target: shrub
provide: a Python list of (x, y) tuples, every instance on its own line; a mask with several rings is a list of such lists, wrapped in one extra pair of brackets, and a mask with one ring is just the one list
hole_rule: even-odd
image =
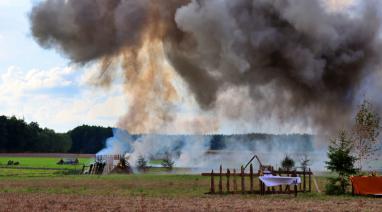
[(326, 185), (325, 187), (326, 189), (325, 193), (329, 195), (340, 195), (346, 193), (346, 189), (349, 185), (349, 181), (348, 180), (344, 180), (339, 177), (335, 177), (337, 178), (329, 178), (328, 181), (329, 181)]
[(145, 158), (141, 155), (141, 157), (140, 155), (137, 161), (136, 166), (139, 170), (145, 170), (147, 167), (147, 162)]
[(162, 166), (162, 167), (166, 168), (170, 170), (172, 169), (175, 163), (171, 158), (171, 155), (170, 154), (166, 154), (166, 156), (164, 160), (163, 160), (161, 164)]
[(287, 155), (286, 155), (282, 162), (281, 161), (282, 168), (286, 170), (290, 170), (294, 167), (295, 163), (294, 160)]

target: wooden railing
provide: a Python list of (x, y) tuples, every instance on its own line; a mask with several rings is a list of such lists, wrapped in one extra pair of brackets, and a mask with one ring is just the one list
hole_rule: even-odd
[[(291, 193), (293, 192), (297, 195), (298, 192), (311, 192), (312, 173), (310, 169), (301, 171), (287, 171), (279, 169), (278, 171), (272, 170), (272, 175), (282, 176), (286, 176), (301, 177), (301, 184), (295, 185), (293, 191), (287, 184), (286, 186), (270, 187), (266, 188), (266, 186), (260, 181), (259, 176), (261, 176), (261, 172), (254, 173), (252, 163), (250, 166), (249, 173), (246, 173), (242, 165), (240, 172), (236, 172), (234, 168), (232, 172), (229, 168), (224, 173), (221, 165), (219, 170), (216, 174), (213, 169), (210, 173), (202, 173), (202, 176), (206, 176), (210, 177), (210, 189), (209, 194), (221, 194), (225, 193), (232, 194), (236, 193), (249, 194), (256, 193), (260, 194), (275, 193)], [(216, 192), (215, 180), (216, 176), (218, 179), (218, 189)], [(255, 180), (259, 181), (258, 182), (258, 187), (256, 191), (255, 187)], [(238, 186), (238, 181), (238, 177), (240, 181), (240, 186)], [(223, 183), (223, 178), (225, 179), (225, 183)], [(249, 180), (249, 186), (247, 189), (248, 183)]]

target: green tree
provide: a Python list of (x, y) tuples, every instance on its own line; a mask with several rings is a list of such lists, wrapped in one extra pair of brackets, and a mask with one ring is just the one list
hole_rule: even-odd
[(287, 155), (286, 155), (284, 159), (282, 160), (281, 164), (282, 168), (289, 171), (290, 170), (295, 166), (295, 164), (294, 160)]
[(82, 125), (84, 126), (79, 126), (68, 132), (72, 140), (72, 144), (71, 148), (68, 152), (75, 153), (81, 153), (94, 154), (98, 152), (104, 148), (107, 138), (112, 137), (113, 133), (112, 128), (107, 128), (95, 126)]
[(326, 187), (326, 192), (329, 194), (344, 194), (349, 184), (349, 176), (357, 173), (357, 169), (353, 166), (356, 160), (356, 157), (352, 156), (351, 153), (353, 146), (352, 147), (353, 142), (351, 138), (347, 135), (346, 131), (340, 131), (337, 137), (331, 140), (329, 147), (328, 154), (328, 158), (329, 160), (325, 162), (327, 166), (327, 169), (338, 174), (337, 178), (330, 178), (328, 183)]
[(358, 164), (360, 171), (364, 162), (373, 157), (376, 151), (378, 151), (378, 144), (379, 142), (378, 137), (381, 129), (380, 124), (380, 118), (378, 114), (372, 110), (372, 106), (368, 101), (364, 101), (360, 108), (355, 117), (355, 124), (352, 129), (354, 138), (353, 143), (353, 150), (357, 158)]
[(14, 116), (12, 117), (0, 116), (0, 151), (9, 153), (16, 152), (61, 152), (67, 152), (71, 145), (71, 139), (66, 133), (60, 134), (55, 133), (54, 131), (46, 128), (42, 130), (36, 122), (32, 122), (28, 124), (22, 119), (18, 119)]
[(140, 170), (145, 170), (147, 167), (147, 160), (143, 157), (145, 156), (140, 155), (136, 163), (136, 167)]
[(166, 153), (166, 157), (163, 159), (162, 164), (161, 162), (162, 167), (166, 168), (170, 170), (172, 169), (175, 163), (172, 159), (171, 155), (169, 154), (171, 153)]

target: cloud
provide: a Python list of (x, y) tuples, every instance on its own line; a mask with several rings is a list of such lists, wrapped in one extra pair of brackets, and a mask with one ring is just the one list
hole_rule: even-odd
[(327, 6), (329, 10), (336, 11), (340, 11), (350, 7), (356, 4), (356, 0), (324, 0), (324, 2)]
[(114, 126), (120, 116), (126, 112), (126, 100), (120, 86), (113, 86), (107, 90), (86, 85), (83, 81), (84, 75), (89, 75), (92, 69), (78, 70), (75, 66), (61, 67), (56, 67), (46, 70), (33, 69), (25, 71), (15, 66), (10, 66), (0, 77), (0, 111), (5, 115), (15, 115), (20, 118), (25, 118), (26, 121), (35, 121), (44, 127), (52, 128), (59, 131), (66, 131), (82, 124), (89, 124), (105, 126)]
[(62, 68), (58, 67), (47, 70), (32, 69), (26, 72), (15, 66), (10, 66), (0, 77), (0, 96), (6, 96), (10, 97), (10, 96), (18, 98), (31, 92), (46, 89), (62, 87), (70, 86), (73, 82), (69, 79), (73, 76), (75, 69), (72, 67), (66, 67)]

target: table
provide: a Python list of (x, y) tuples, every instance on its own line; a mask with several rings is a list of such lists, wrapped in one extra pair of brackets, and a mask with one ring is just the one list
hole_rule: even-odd
[(270, 187), (286, 185), (291, 186), (289, 185), (294, 185), (294, 192), (296, 197), (297, 195), (297, 185), (301, 183), (301, 178), (299, 177), (293, 177), (279, 176), (267, 175), (266, 175), (258, 177), (263, 185), (261, 187), (261, 194), (265, 194), (265, 186)]
[(292, 177), (280, 176), (267, 175), (259, 177), (262, 182), (267, 186), (269, 187), (283, 185), (296, 185), (301, 183), (301, 178), (299, 177)]

